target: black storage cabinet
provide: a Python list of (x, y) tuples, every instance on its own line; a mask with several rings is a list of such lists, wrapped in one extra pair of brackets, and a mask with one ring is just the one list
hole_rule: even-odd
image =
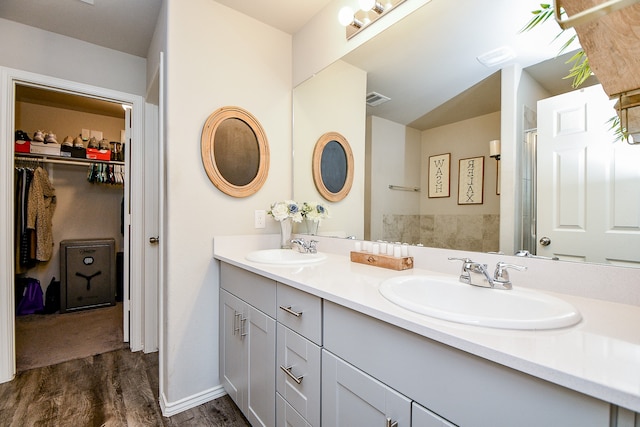
[(61, 276), (60, 297), (60, 313), (84, 309), (112, 305), (116, 305), (116, 262), (115, 239), (84, 239), (80, 240), (65, 240), (60, 243)]

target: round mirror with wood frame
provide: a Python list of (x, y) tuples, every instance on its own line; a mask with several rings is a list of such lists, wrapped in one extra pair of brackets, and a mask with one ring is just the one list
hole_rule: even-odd
[(269, 165), (269, 148), (265, 132), (256, 118), (247, 111), (239, 107), (231, 106), (226, 106), (215, 111), (208, 117), (203, 128), (201, 140), (201, 151), (203, 164), (208, 177), (217, 188), (226, 194), (235, 197), (247, 197), (257, 192), (266, 181)]
[(313, 154), (312, 167), (313, 177), (315, 185), (321, 196), (330, 201), (334, 202), (343, 200), (350, 191), (353, 182), (354, 170), (354, 165), (353, 154), (350, 146), (345, 137), (336, 132), (329, 132), (322, 135), (316, 143)]

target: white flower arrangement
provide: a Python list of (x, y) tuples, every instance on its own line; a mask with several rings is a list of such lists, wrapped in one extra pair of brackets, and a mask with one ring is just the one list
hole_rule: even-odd
[(302, 205), (302, 216), (306, 219), (318, 222), (323, 219), (329, 218), (329, 213), (327, 208), (323, 204), (312, 202), (304, 202)]
[(286, 201), (275, 202), (271, 205), (271, 209), (267, 213), (273, 217), (276, 221), (281, 221), (287, 218), (291, 218), (295, 222), (302, 222), (303, 216), (299, 206), (296, 201), (290, 200), (284, 200)]

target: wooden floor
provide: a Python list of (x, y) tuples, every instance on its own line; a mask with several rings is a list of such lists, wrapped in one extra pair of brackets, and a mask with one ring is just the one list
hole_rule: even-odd
[(21, 372), (9, 383), (0, 384), (0, 426), (103, 426), (107, 427), (124, 426), (206, 426), (245, 427), (250, 425), (227, 395), (216, 400), (168, 418), (161, 415), (158, 400), (158, 353), (146, 354), (125, 349), (66, 362), (56, 365)]

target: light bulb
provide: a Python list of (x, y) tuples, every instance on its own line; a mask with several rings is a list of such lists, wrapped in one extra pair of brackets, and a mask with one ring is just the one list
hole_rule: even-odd
[(359, 5), (360, 9), (364, 11), (368, 11), (370, 10), (375, 6), (376, 0), (359, 0)]
[(340, 9), (338, 16), (338, 19), (341, 25), (345, 26), (345, 27), (349, 25), (353, 22), (354, 18), (354, 13), (352, 8), (348, 6), (345, 6)]

